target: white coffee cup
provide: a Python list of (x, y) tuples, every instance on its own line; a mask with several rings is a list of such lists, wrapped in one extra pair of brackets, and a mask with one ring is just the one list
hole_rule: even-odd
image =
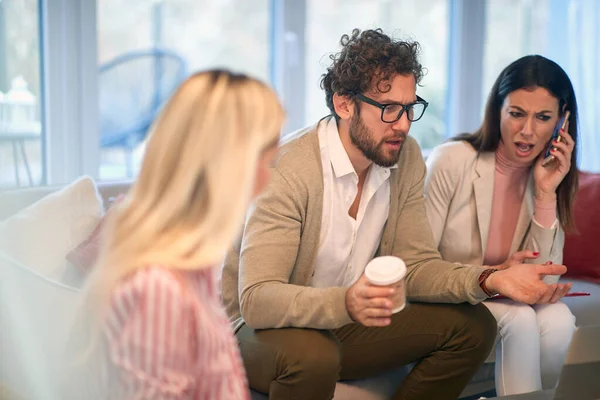
[(395, 294), (392, 298), (393, 307), (392, 312), (396, 313), (404, 309), (406, 305), (406, 298), (404, 280), (407, 271), (406, 266), (403, 260), (394, 256), (383, 256), (375, 258), (368, 263), (365, 269), (365, 275), (367, 279), (371, 284), (379, 286), (392, 286), (397, 289)]

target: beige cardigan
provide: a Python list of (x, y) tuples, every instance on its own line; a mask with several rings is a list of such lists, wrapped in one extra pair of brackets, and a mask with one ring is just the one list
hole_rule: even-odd
[[(319, 244), (323, 197), (323, 177), (317, 130), (314, 126), (292, 135), (282, 147), (268, 188), (257, 200), (248, 214), (242, 235), (225, 258), (222, 274), (222, 294), (228, 315), (236, 331), (244, 323), (255, 329), (291, 327), (322, 329), (335, 329), (352, 322), (346, 310), (345, 299), (347, 287), (314, 288), (309, 286), (314, 272), (314, 264)], [(397, 168), (390, 171), (390, 211), (377, 255), (395, 255), (404, 259), (408, 268), (406, 281), (408, 297), (412, 301), (458, 303), (463, 302), (478, 303), (487, 297), (477, 283), (483, 268), (473, 268), (442, 261), (434, 243), (426, 215), (423, 198), (423, 188), (426, 170), (419, 146), (414, 139), (408, 137), (404, 144)]]
[[(479, 153), (469, 144), (463, 141), (453, 141), (438, 146), (427, 159), (428, 174), (425, 183), (425, 205), (435, 242), (443, 258), (449, 261), (482, 266), (487, 243), (490, 225), (494, 185), (495, 153), (491, 152)], [(531, 174), (525, 193), (511, 247), (510, 254), (520, 250), (527, 249), (540, 252), (540, 257), (533, 262), (538, 263), (549, 261), (560, 264), (562, 260), (562, 251), (564, 243), (564, 234), (559, 225), (556, 229), (545, 229), (532, 222), (533, 214), (533, 176)], [(544, 280), (549, 284), (558, 281), (558, 275)]]

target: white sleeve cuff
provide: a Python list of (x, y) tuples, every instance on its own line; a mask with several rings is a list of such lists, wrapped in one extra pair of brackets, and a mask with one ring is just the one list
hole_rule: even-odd
[(550, 228), (545, 228), (535, 220), (535, 217), (532, 218), (532, 219), (535, 224), (539, 227), (543, 229), (552, 229), (552, 230), (556, 229), (558, 223), (558, 219), (555, 219), (555, 220), (551, 226)]

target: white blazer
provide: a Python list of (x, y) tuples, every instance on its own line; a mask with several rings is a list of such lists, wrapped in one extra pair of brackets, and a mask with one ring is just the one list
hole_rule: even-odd
[[(463, 141), (446, 142), (434, 149), (427, 160), (427, 175), (425, 183), (425, 205), (435, 242), (443, 259), (464, 264), (482, 265), (487, 243), (491, 217), (494, 184), (495, 156), (493, 152), (478, 153), (471, 145)], [(533, 196), (534, 182), (532, 173), (528, 182), (509, 254), (526, 249), (539, 252), (540, 256), (530, 262), (543, 263), (550, 261), (561, 265), (564, 240), (564, 233), (558, 223), (554, 229), (546, 229), (533, 221)], [(544, 280), (548, 283), (553, 283), (559, 280), (557, 275)]]

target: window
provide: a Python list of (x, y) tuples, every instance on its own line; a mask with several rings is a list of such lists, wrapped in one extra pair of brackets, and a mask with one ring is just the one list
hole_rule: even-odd
[(339, 37), (355, 28), (381, 28), (396, 38), (412, 38), (422, 44), (421, 60), (427, 72), (417, 93), (431, 103), (424, 117), (410, 128), (424, 150), (430, 149), (446, 137), (477, 128), (487, 95), (499, 72), (513, 60), (527, 53), (540, 53), (557, 61), (570, 74), (579, 100), (581, 132), (586, 135), (581, 167), (599, 171), (597, 130), (598, 65), (598, 2), (591, 0), (277, 0), (129, 0), (0, 0), (0, 188), (44, 184), (64, 184), (85, 173), (107, 181), (135, 176), (142, 157), (148, 127), (164, 100), (184, 77), (196, 70), (223, 66), (261, 78), (275, 87), (283, 100), (288, 116), (284, 134), (312, 123), (328, 113), (319, 84), (331, 54), (339, 51)]
[(44, 181), (44, 173), (43, 140), (41, 118), (41, 105), (42, 95), (40, 81), (40, 57), (39, 12), (37, 0), (23, 0), (21, 1), (0, 1), (0, 188), (12, 188), (16, 186), (27, 186), (38, 185)]
[(494, 82), (502, 70), (511, 63), (521, 57), (528, 54), (545, 54), (548, 41), (549, 0), (487, 0), (486, 7), (486, 38), (484, 50), (483, 79), (482, 91), (483, 97), (482, 114), (488, 94)]
[(134, 176), (143, 154), (143, 145), (148, 127), (160, 105), (187, 74), (203, 69), (214, 67), (226, 67), (268, 81), (269, 76), (270, 32), (270, 0), (225, 0), (219, 1), (197, 0), (133, 0), (126, 2), (119, 0), (97, 0), (97, 29), (99, 74), (101, 166), (100, 179), (116, 179)]
[(417, 89), (418, 94), (430, 103), (423, 118), (411, 126), (411, 133), (419, 142), (422, 148), (431, 148), (440, 143), (445, 134), (445, 123), (449, 32), (448, 0), (433, 0), (429, 1), (413, 0), (390, 1), (386, 0), (308, 0), (305, 37), (306, 43), (305, 63), (306, 69), (306, 123), (312, 123), (329, 113), (324, 101), (324, 93), (319, 84), (322, 75), (330, 64), (329, 55), (339, 51), (339, 40), (343, 33), (350, 33), (353, 28), (365, 29), (381, 27), (386, 33), (400, 39), (410, 38), (419, 42), (422, 46), (421, 61), (427, 72), (422, 81), (422, 86)]
[[(598, 55), (600, 51), (599, 38), (600, 6), (597, 1), (589, 0), (486, 0), (486, 40), (484, 52), (483, 67), (484, 78), (482, 86), (483, 100), (487, 97), (490, 89), (502, 69), (520, 57), (530, 54), (540, 54), (558, 63), (568, 74), (574, 87), (578, 102), (580, 146), (579, 155), (579, 167), (583, 170), (595, 172), (600, 171), (600, 160), (597, 156), (600, 141), (597, 134), (600, 123), (597, 116), (598, 104), (598, 91), (600, 87)], [(481, 115), (485, 106), (484, 101), (481, 105)]]

